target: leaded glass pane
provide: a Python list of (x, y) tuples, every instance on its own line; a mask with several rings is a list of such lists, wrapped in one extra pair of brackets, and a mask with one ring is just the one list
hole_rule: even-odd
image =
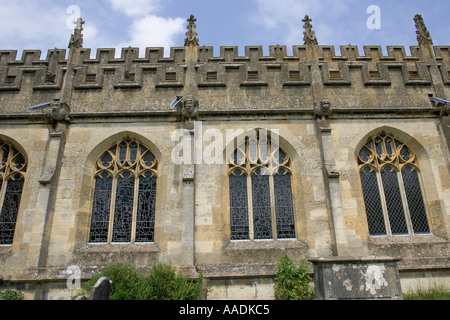
[(249, 151), (248, 151), (250, 163), (254, 164), (255, 163), (257, 162), (258, 158), (258, 141), (255, 136), (254, 138), (249, 139), (249, 145), (248, 147)]
[(375, 141), (375, 148), (378, 156), (381, 160), (383, 158), (382, 141), (382, 139), (380, 138), (376, 138)]
[(230, 206), (231, 222), (230, 220), (231, 228), (231, 240), (249, 240), (249, 227), (248, 206), (247, 183), (247, 176), (243, 174), (241, 170), (236, 170), (229, 178), (229, 188)]
[(91, 225), (90, 231), (89, 242), (94, 243), (100, 243), (107, 242), (108, 236), (109, 223), (110, 209), (112, 186), (113, 179), (110, 176), (109, 178), (107, 173), (103, 173), (100, 177), (97, 177), (95, 182), (94, 197), (92, 212)]
[(276, 217), (277, 229), (277, 239), (292, 239), (296, 237), (295, 232), (295, 227), (292, 195), (291, 178), (291, 174), (285, 174), (284, 170), (280, 168), (279, 174), (273, 176), (274, 182), (275, 204)]
[(147, 172), (144, 177), (142, 175), (139, 179), (138, 208), (137, 210), (136, 233), (136, 242), (153, 242), (154, 240), (155, 207), (156, 199), (156, 187), (157, 181), (156, 177), (153, 177), (151, 172)]
[(386, 231), (384, 218), (377, 178), (376, 172), (371, 171), (369, 167), (365, 167), (361, 169), (360, 174), (363, 191), (363, 194), (366, 211), (367, 218), (370, 236), (386, 235)]
[(409, 150), (405, 145), (400, 152), (400, 154), (403, 160), (405, 161), (409, 161), (411, 156), (411, 154)]
[(395, 235), (404, 234), (408, 234), (408, 232), (405, 215), (398, 180), (397, 172), (390, 166), (385, 166), (381, 174), (386, 202), (388, 215), (392, 234)]
[(101, 161), (102, 165), (104, 168), (108, 168), (110, 165), (112, 161), (112, 158), (110, 154), (108, 153), (110, 152), (106, 152), (102, 158)]
[(413, 167), (409, 166), (405, 166), (402, 172), (402, 176), (407, 199), (412, 223), (415, 234), (424, 233), (429, 233), (430, 231), (421, 189), (418, 174), (416, 170), (413, 170)]
[(153, 162), (155, 161), (155, 159), (152, 153), (148, 152), (147, 152), (144, 157), (143, 160), (144, 158), (144, 163), (146, 167), (151, 167)]
[(20, 154), (16, 157), (16, 158), (14, 162), (14, 165), (16, 170), (20, 170), (24, 167), (25, 163), (26, 162), (24, 157)]
[(367, 149), (363, 148), (360, 153), (359, 155), (362, 161), (367, 162), (369, 159), (371, 154)]
[(130, 159), (133, 164), (136, 161), (137, 157), (138, 146), (137, 146), (136, 142), (131, 142), (130, 145)]
[(131, 232), (132, 220), (133, 208), (134, 190), (135, 180), (129, 172), (125, 172), (122, 177), (117, 178), (117, 187), (115, 203), (114, 221), (113, 236), (112, 242), (131, 242)]
[(127, 152), (128, 147), (126, 142), (122, 142), (119, 147), (119, 161), (124, 162), (126, 160)]
[(6, 190), (0, 215), (0, 244), (5, 245), (9, 245), (13, 243), (13, 240), (16, 226), (16, 222), (19, 210), (20, 202), (22, 194), (24, 181), (21, 175), (16, 175), (14, 178), (6, 182)]
[(273, 239), (272, 228), (271, 206), (270, 197), (269, 175), (262, 175), (262, 170), (258, 170), (257, 175), (252, 175), (251, 179), (252, 185), (252, 193), (253, 215), (254, 235), (254, 239), (257, 240)]
[(8, 160), (8, 158), (10, 150), (10, 146), (8, 145), (3, 145), (2, 148), (2, 163), (5, 164)]
[(390, 157), (394, 156), (393, 155), (392, 143), (392, 139), (388, 137), (388, 138), (385, 139), (385, 143), (387, 155)]

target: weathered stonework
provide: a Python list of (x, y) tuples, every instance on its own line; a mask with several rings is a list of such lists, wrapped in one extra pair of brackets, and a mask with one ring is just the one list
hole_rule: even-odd
[[(439, 271), (440, 278), (450, 279), (450, 179), (448, 114), (430, 102), (429, 96), (450, 99), (450, 46), (433, 46), (426, 44), (411, 47), (409, 55), (404, 47), (390, 46), (385, 56), (379, 46), (364, 46), (362, 55), (357, 46), (342, 46), (340, 57), (332, 46), (310, 44), (293, 47), (293, 55), (289, 57), (285, 46), (270, 46), (267, 57), (260, 46), (247, 46), (243, 55), (238, 55), (238, 47), (221, 47), (217, 56), (209, 46), (197, 46), (193, 37), (186, 47), (174, 47), (166, 58), (162, 48), (147, 48), (144, 57), (139, 58), (139, 48), (123, 48), (120, 58), (115, 58), (115, 49), (98, 49), (95, 58), (91, 58), (91, 49), (81, 48), (82, 41), (74, 41), (69, 50), (52, 49), (42, 61), (40, 51), (26, 50), (18, 60), (16, 51), (0, 51), (0, 140), (11, 144), (25, 156), (28, 164), (13, 245), (0, 246), (0, 277), (10, 278), (19, 285), (26, 284), (27, 298), (39, 299), (75, 295), (64, 288), (69, 265), (79, 266), (84, 280), (107, 264), (122, 261), (131, 262), (144, 271), (159, 262), (170, 262), (192, 276), (202, 273), (216, 288), (210, 298), (273, 298), (271, 287), (275, 273), (274, 268), (281, 257), (287, 254), (295, 260), (334, 256), (389, 256), (403, 259), (399, 263), (400, 276), (415, 278), (414, 273)], [(172, 153), (177, 143), (171, 139), (172, 133), (181, 129), (193, 130), (189, 121), (201, 121), (203, 132), (214, 129), (226, 136), (227, 130), (266, 129), (270, 132), (279, 132), (281, 148), (288, 153), (291, 160), (296, 239), (273, 241), (231, 241), (228, 173), (226, 164), (173, 164)], [(158, 160), (158, 171), (154, 244), (88, 244), (93, 191), (93, 175), (96, 161), (108, 148), (124, 139), (135, 139), (148, 148)], [(370, 237), (358, 169), (358, 154), (367, 140), (384, 132), (401, 140), (418, 155), (425, 203), (431, 230), (429, 235)], [(168, 107), (175, 98), (190, 96), (199, 102), (194, 119)], [(56, 100), (67, 105), (50, 118), (44, 110), (29, 111), (29, 107)], [(223, 140), (223, 159), (230, 157)]]
[(309, 260), (314, 264), (315, 286), (315, 292), (316, 300), (402, 300), (403, 296), (397, 264), (398, 260), (388, 257), (335, 257), (331, 258), (318, 258)]

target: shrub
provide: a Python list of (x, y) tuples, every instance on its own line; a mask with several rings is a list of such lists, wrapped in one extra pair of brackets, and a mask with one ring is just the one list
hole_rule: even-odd
[(314, 297), (314, 291), (310, 285), (310, 282), (312, 278), (308, 273), (308, 268), (307, 263), (303, 260), (300, 261), (300, 265), (298, 267), (294, 265), (293, 261), (286, 255), (281, 258), (276, 268), (277, 275), (276, 275), (274, 288), (276, 300), (312, 300)]
[(106, 266), (103, 271), (95, 275), (92, 279), (88, 281), (84, 287), (85, 291), (85, 295), (89, 295), (92, 286), (102, 277), (106, 277), (112, 281), (112, 288), (110, 298), (112, 300), (199, 300), (201, 289), (201, 279), (190, 280), (177, 273), (174, 266), (163, 264), (159, 264), (153, 267), (149, 274), (145, 275), (141, 275), (133, 265), (125, 263), (119, 263)]
[(86, 296), (89, 296), (91, 289), (101, 277), (106, 277), (112, 281), (112, 288), (110, 298), (112, 300), (135, 300), (137, 296), (137, 291), (142, 281), (141, 278), (136, 269), (133, 265), (125, 263), (120, 263), (114, 264), (105, 267), (102, 272), (96, 274), (84, 286)]
[(173, 266), (162, 264), (154, 266), (146, 280), (147, 282), (147, 286), (149, 295), (147, 300), (200, 300), (201, 284), (201, 279), (191, 280), (182, 276), (181, 274), (176, 272), (176, 270)]
[(7, 284), (7, 288), (5, 291), (1, 292), (0, 293), (0, 300), (22, 300), (24, 299), (24, 295), (22, 292), (11, 289), (11, 283), (10, 281), (6, 281), (1, 278), (0, 279), (0, 285)]

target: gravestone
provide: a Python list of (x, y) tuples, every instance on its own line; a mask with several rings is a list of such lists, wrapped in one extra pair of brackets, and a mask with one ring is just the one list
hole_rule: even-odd
[[(105, 277), (101, 277), (97, 282), (91, 289), (90, 297), (89, 300), (108, 300), (110, 299), (110, 295), (112, 288), (112, 281)], [(88, 300), (86, 296), (82, 295), (80, 295), (74, 300)]]
[(109, 300), (110, 295), (112, 287), (112, 283), (108, 278), (104, 277), (101, 277), (97, 282), (91, 289), (90, 300)]
[(398, 269), (398, 263), (399, 259), (388, 257), (331, 257), (329, 258), (317, 258), (308, 260), (314, 265), (315, 300), (403, 300)]

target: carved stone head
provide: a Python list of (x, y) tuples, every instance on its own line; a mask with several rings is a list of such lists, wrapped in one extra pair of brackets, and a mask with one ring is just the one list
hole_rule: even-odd
[(51, 105), (51, 109), (47, 111), (47, 118), (52, 122), (56, 122), (61, 121), (70, 122), (70, 116), (69, 118), (70, 113), (70, 109), (66, 102), (60, 102), (59, 100), (55, 100)]
[(315, 106), (315, 111), (316, 115), (321, 116), (329, 116), (332, 112), (331, 104), (329, 100), (321, 100), (319, 105), (316, 108)]
[(189, 119), (189, 120), (197, 117), (198, 116), (198, 112), (199, 102), (192, 96), (188, 96), (184, 98), (182, 105), (182, 114), (184, 119)]
[(325, 112), (329, 112), (331, 109), (331, 105), (330, 101), (326, 100), (322, 100), (321, 103), (321, 111), (327, 113)]

